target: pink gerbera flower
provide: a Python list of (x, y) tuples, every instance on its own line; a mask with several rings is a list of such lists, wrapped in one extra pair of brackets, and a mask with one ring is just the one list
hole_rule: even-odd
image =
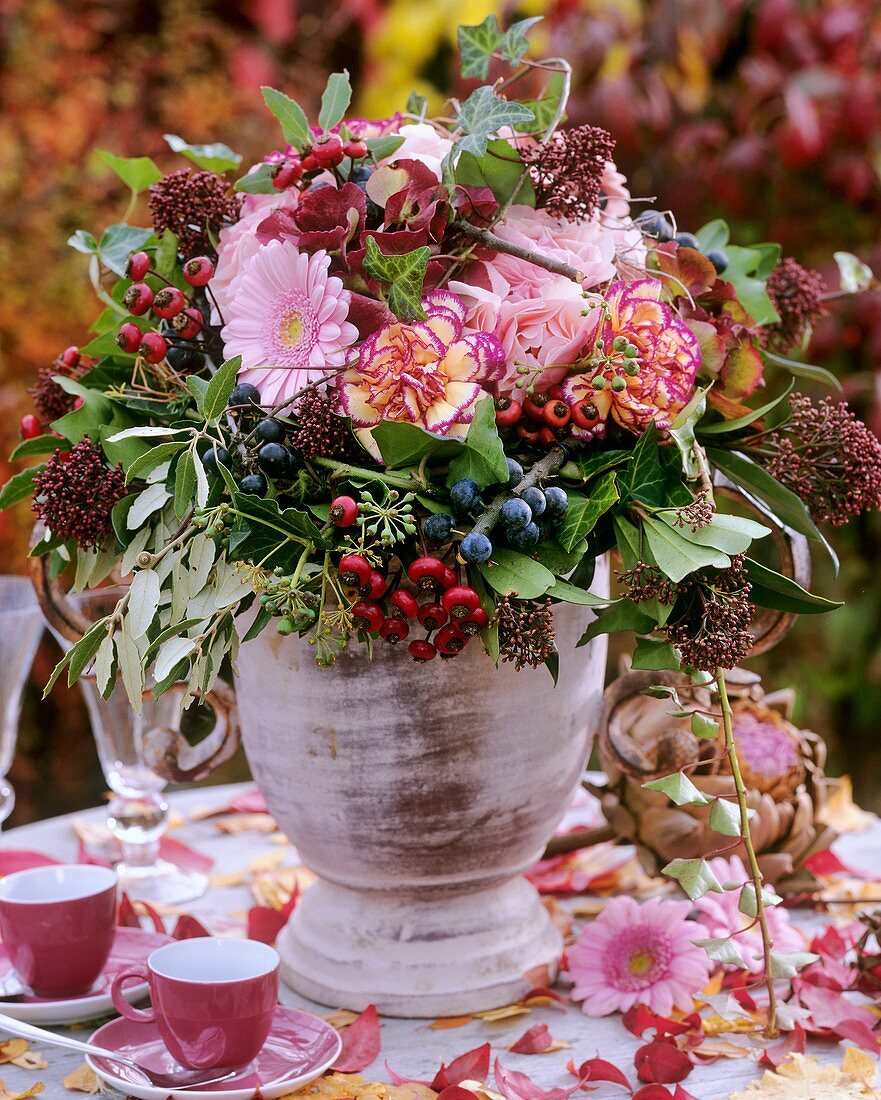
[(693, 1006), (693, 996), (705, 986), (709, 977), (710, 964), (705, 951), (692, 941), (701, 938), (701, 928), (687, 919), (691, 906), (689, 902), (653, 898), (641, 904), (629, 897), (616, 897), (608, 901), (599, 917), (583, 931), (577, 942), (567, 953), (569, 971), (574, 981), (573, 999), (581, 1001), (584, 1014), (596, 1017), (627, 1010), (638, 1003), (666, 1016), (675, 1008), (690, 1012)]
[[(698, 913), (697, 919), (706, 930), (706, 935), (698, 938), (722, 938), (733, 936), (732, 943), (737, 948), (751, 973), (761, 973), (764, 965), (761, 932), (754, 919), (739, 911), (740, 890), (734, 889), (704, 895), (693, 904)], [(805, 951), (805, 941), (801, 934), (790, 922), (789, 914), (777, 905), (765, 909), (769, 932), (776, 952), (785, 953)], [(751, 880), (740, 857), (729, 858), (718, 857), (708, 861), (709, 868), (723, 885), (734, 883), (742, 884)]]
[(259, 249), (235, 281), (235, 291), (227, 305), (226, 324), (222, 332), (227, 357), (242, 356), (239, 379), (259, 388), (263, 404), (279, 404), (292, 398), (302, 387), (325, 372), (345, 366), (346, 351), (358, 337), (356, 326), (346, 321), (351, 297), (338, 277), (329, 275), (330, 258), (324, 250), (308, 255), (288, 241), (272, 241)]

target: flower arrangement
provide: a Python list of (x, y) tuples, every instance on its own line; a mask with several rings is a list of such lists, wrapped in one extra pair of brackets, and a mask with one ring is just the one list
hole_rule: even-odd
[[(565, 62), (526, 60), (528, 19), (503, 32), (493, 16), (459, 31), (463, 76), (479, 81), (469, 96), (436, 118), (417, 94), (391, 119), (353, 118), (348, 75), (331, 75), (315, 123), (281, 91), (263, 89), (286, 144), (231, 182), (241, 159), (225, 146), (173, 145), (196, 166), (163, 174), (149, 158), (106, 158), (136, 196), (147, 190), (152, 227), (113, 224), (99, 238), (80, 229), (70, 243), (89, 258), (93, 285), (104, 307), (84, 348), (69, 348), (38, 378), (16, 455), (46, 458), (6, 483), (0, 507), (30, 497), (43, 531), (33, 549), (56, 575), (71, 566), (76, 588), (94, 587), (115, 571), (132, 582), (116, 608), (69, 650), (46, 690), (66, 667), (71, 682), (89, 666), (106, 696), (120, 679), (136, 709), (148, 680), (155, 693), (186, 680), (190, 698), (208, 690), (228, 657), (266, 628), (307, 638), (322, 665), (352, 644), (399, 644), (415, 662), (455, 658), (467, 646), (483, 646), (490, 660), (555, 669), (553, 610), (561, 602), (603, 609), (587, 632), (636, 631), (635, 669), (680, 669), (717, 688), (733, 773), (742, 794), (722, 671), (749, 654), (755, 608), (811, 613), (835, 606), (755, 559), (753, 545), (773, 528), (728, 510), (715, 485), (727, 478), (768, 522), (824, 544), (816, 522), (838, 522), (881, 501), (881, 445), (845, 408), (782, 392), (758, 405), (748, 403), (785, 371), (823, 379), (823, 372), (790, 359), (825, 306), (822, 282), (770, 244), (734, 245), (722, 220), (684, 232), (668, 212), (637, 208), (614, 164), (611, 135), (593, 126), (562, 127), (571, 72)], [(622, 598), (613, 602), (589, 591), (596, 559), (614, 548), (621, 559)], [(693, 898), (719, 886), (704, 860), (679, 860), (670, 870)], [(720, 800), (719, 829), (748, 834), (746, 809)], [(652, 785), (680, 803), (694, 801), (694, 786), (680, 773)], [(754, 906), (767, 944), (759, 872), (748, 844)], [(716, 737), (719, 725), (695, 711), (692, 729), (698, 737)], [(544, 90), (514, 98), (523, 76), (545, 78)], [(509, 75), (486, 84), (490, 62), (510, 65)], [(850, 257), (844, 276), (860, 284)]]

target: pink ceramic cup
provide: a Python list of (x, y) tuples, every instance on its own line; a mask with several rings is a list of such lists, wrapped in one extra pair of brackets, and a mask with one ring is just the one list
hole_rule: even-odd
[(117, 909), (117, 877), (114, 871), (99, 866), (70, 864), (45, 866), (11, 874), (0, 880), (0, 935), (13, 967), (21, 981), (39, 996), (49, 998), (71, 997), (87, 992), (102, 972), (113, 943)]
[[(115, 978), (111, 992), (115, 1010), (132, 1021), (153, 1022), (175, 1061), (191, 1069), (230, 1068), (245, 1065), (257, 1057), (269, 1034), (278, 997), (280, 959), (274, 949), (257, 941), (206, 937), (184, 940), (158, 948), (149, 955), (145, 966), (128, 968)], [(144, 1011), (132, 1008), (122, 997), (122, 987), (127, 980), (148, 981), (153, 1007)]]

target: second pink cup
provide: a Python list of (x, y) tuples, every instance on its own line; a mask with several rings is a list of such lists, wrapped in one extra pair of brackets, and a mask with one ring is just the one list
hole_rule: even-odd
[[(230, 1068), (247, 1064), (258, 1055), (269, 1034), (278, 997), (280, 959), (274, 949), (256, 941), (207, 937), (184, 940), (164, 946), (151, 953), (144, 967), (132, 967), (118, 974), (112, 985), (112, 1000), (117, 1011), (130, 1020), (155, 1023), (163, 1042), (178, 1063), (192, 1069)], [(122, 987), (129, 979), (149, 982), (153, 1008), (144, 1011), (133, 1008), (122, 998)]]

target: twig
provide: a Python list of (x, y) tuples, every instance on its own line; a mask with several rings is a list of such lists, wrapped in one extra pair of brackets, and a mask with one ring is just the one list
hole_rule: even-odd
[(493, 233), (475, 226), (467, 222), (461, 221), (456, 223), (456, 228), (461, 234), (474, 240), (497, 252), (501, 252), (532, 263), (549, 271), (566, 277), (579, 284), (583, 283), (586, 275), (572, 266), (507, 241)]
[(516, 486), (497, 495), (478, 518), (473, 527), (473, 532), (489, 536), (498, 521), (500, 509), (503, 503), (514, 495), (519, 495), (525, 490), (557, 472), (566, 461), (568, 456), (564, 448), (558, 445), (550, 449), (546, 455), (535, 463)]
[(617, 834), (611, 826), (606, 825), (593, 828), (582, 828), (569, 833), (553, 837), (548, 843), (541, 858), (546, 859), (556, 856), (570, 853), (589, 846), (614, 840)]

